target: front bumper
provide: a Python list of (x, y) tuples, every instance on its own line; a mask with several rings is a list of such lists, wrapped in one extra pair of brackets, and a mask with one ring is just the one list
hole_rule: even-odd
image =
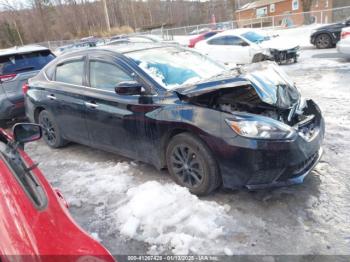
[(297, 60), (299, 56), (299, 46), (294, 48), (284, 50), (272, 49), (270, 49), (271, 57), (271, 59), (279, 64), (284, 64), (290, 62), (290, 61), (297, 62)]
[(250, 190), (262, 189), (276, 187), (280, 187), (294, 185), (303, 183), (303, 182), (305, 178), (314, 168), (322, 157), (323, 151), (322, 146), (317, 153), (308, 161), (307, 160), (308, 164), (305, 167), (301, 172), (294, 176), (285, 180), (279, 181), (277, 180), (267, 184), (245, 185)]
[(254, 139), (250, 139), (239, 136), (228, 138), (223, 138), (224, 142), (216, 145), (216, 153), (222, 177), (224, 187), (233, 189), (235, 188), (246, 187), (250, 189), (255, 189), (288, 185), (302, 183), (306, 175), (309, 174), (321, 158), (322, 152), (321, 148), (324, 136), (325, 128), (324, 120), (318, 107), (312, 100), (308, 100), (308, 104), (310, 108), (308, 114), (314, 114), (315, 116), (312, 122), (308, 123), (315, 130), (312, 136), (307, 138), (302, 134), (303, 130), (309, 126), (304, 126), (298, 130), (298, 136), (293, 140), (273, 141)]
[(312, 45), (316, 45), (315, 44), (316, 35), (314, 34), (313, 33), (310, 37), (310, 42)]

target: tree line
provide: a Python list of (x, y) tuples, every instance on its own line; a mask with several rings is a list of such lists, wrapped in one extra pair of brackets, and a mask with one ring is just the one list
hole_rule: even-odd
[[(195, 0), (115, 0), (28, 0), (20, 4), (14, 4), (12, 0), (0, 0), (0, 46), (2, 47), (55, 40), (63, 40), (74, 39), (92, 35), (99, 36), (103, 36), (155, 28), (162, 26), (169, 27), (185, 26), (206, 23), (210, 23), (213, 14), (217, 22), (231, 20), (233, 17), (235, 6), (235, 0), (211, 0), (207, 1)], [(105, 9), (109, 18), (110, 30), (106, 22), (106, 14)], [(104, 8), (104, 2), (105, 1), (106, 9)]]

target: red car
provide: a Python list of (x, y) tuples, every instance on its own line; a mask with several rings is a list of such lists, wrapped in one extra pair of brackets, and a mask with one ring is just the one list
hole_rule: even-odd
[(206, 32), (198, 35), (198, 36), (195, 37), (190, 39), (189, 42), (189, 43), (188, 47), (193, 48), (195, 47), (196, 43), (198, 43), (198, 42), (209, 38), (217, 34), (218, 33), (222, 32), (222, 30), (214, 30), (212, 31)]
[[(42, 134), (41, 126), (33, 124), (16, 124), (13, 129), (13, 137), (0, 128), (0, 220), (0, 261), (13, 261), (14, 255), (18, 261), (37, 261), (114, 261), (113, 257), (103, 246), (93, 239), (77, 225), (69, 214), (66, 203), (59, 191), (53, 189), (35, 164), (24, 151), (24, 143), (40, 139)], [(24, 258), (18, 260), (18, 256)]]

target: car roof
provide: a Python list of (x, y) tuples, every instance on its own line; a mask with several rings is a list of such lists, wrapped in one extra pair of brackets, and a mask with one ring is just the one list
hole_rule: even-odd
[(72, 58), (73, 57), (79, 55), (85, 55), (90, 53), (93, 51), (106, 51), (113, 52), (118, 55), (138, 51), (157, 48), (176, 47), (181, 48), (180, 46), (169, 43), (170, 44), (158, 43), (133, 43), (127, 42), (129, 43), (122, 43), (119, 45), (105, 45), (91, 48), (81, 49), (70, 51), (61, 55), (57, 57), (60, 61)]
[(11, 55), (15, 54), (28, 53), (39, 51), (49, 50), (49, 49), (43, 46), (37, 45), (25, 45), (23, 46), (16, 46), (9, 48), (0, 50), (0, 56)]
[(119, 45), (106, 45), (98, 47), (95, 49), (106, 50), (107, 50), (123, 54), (131, 52), (140, 51), (148, 49), (158, 48), (167, 47), (174, 47), (174, 45), (161, 43), (135, 43), (130, 42), (126, 43), (123, 43)]

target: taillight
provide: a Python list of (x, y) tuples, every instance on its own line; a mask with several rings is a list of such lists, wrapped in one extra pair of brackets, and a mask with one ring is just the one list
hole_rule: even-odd
[(0, 75), (0, 81), (3, 82), (9, 81), (15, 78), (17, 74), (7, 74), (5, 75)]
[(24, 83), (26, 84), (23, 84), (22, 89), (23, 94), (26, 94), (28, 92), (29, 88), (29, 87), (28, 83)]
[(344, 39), (350, 36), (350, 31), (343, 31), (341, 34), (341, 38)]

